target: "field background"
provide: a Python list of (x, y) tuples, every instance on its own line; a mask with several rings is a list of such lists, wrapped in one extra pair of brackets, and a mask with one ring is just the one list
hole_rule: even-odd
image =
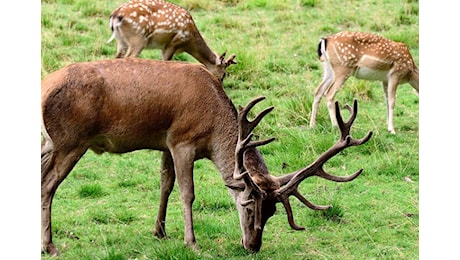
[[(318, 204), (333, 204), (333, 211), (314, 212), (293, 198), (292, 202), (297, 224), (307, 227), (306, 231), (290, 230), (282, 205), (266, 225), (261, 251), (257, 254), (247, 253), (240, 245), (241, 233), (236, 209), (217, 171), (210, 161), (202, 160), (195, 163), (196, 198), (194, 206), (195, 231), (200, 252), (194, 252), (183, 246), (183, 225), (182, 208), (176, 187), (169, 203), (166, 228), (170, 239), (158, 241), (152, 234), (159, 198), (159, 172), (160, 153), (156, 151), (141, 151), (120, 155), (105, 154), (100, 157), (89, 151), (58, 189), (53, 206), (53, 239), (61, 254), (57, 259), (418, 259), (419, 249), (419, 100), (407, 83), (398, 88), (395, 112), (396, 136), (386, 131), (386, 108), (380, 83), (349, 79), (336, 98), (343, 104), (359, 99), (359, 112), (352, 131), (354, 137), (360, 138), (370, 130), (374, 132), (372, 139), (363, 146), (350, 148), (330, 161), (326, 167), (332, 173), (345, 175), (364, 167), (364, 173), (353, 182), (337, 184), (312, 177), (301, 184), (301, 192)], [(343, 30), (373, 32), (408, 45), (415, 60), (419, 65), (419, 1), (402, 0), (347, 1), (329, 0), (272, 0), (225, 1), (184, 0), (174, 2), (189, 9), (200, 31), (212, 50), (236, 55), (237, 64), (230, 67), (223, 86), (235, 105), (243, 105), (256, 96), (265, 95), (266, 99), (254, 111), (274, 104), (275, 110), (264, 119), (255, 131), (261, 138), (274, 136), (278, 140), (261, 148), (271, 173), (278, 176), (308, 165), (337, 140), (337, 130), (331, 127), (324, 100), (320, 105), (316, 129), (308, 129), (313, 91), (321, 80), (321, 65), (317, 58), (316, 49), (319, 38)], [(105, 44), (111, 33), (107, 22), (111, 11), (125, 1), (55, 0), (43, 0), (41, 6), (41, 78), (70, 63), (114, 58), (116, 51), (116, 43)], [(141, 58), (160, 59), (160, 50), (143, 50)], [(187, 54), (179, 54), (174, 59), (197, 62)]]

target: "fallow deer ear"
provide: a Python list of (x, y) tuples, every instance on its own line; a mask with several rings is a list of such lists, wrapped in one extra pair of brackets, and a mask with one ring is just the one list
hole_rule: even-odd
[(239, 191), (243, 191), (245, 189), (245, 185), (244, 182), (238, 182), (240, 183), (226, 184), (226, 185), (228, 188)]

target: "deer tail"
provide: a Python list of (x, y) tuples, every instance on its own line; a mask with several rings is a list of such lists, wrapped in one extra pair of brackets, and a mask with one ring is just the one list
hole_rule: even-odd
[[(321, 38), (319, 43), (318, 46), (317, 50), (318, 58), (321, 60), (328, 59), (326, 50), (327, 46), (327, 38)], [(324, 55), (324, 59), (323, 57)]]
[(110, 18), (109, 22), (112, 33), (111, 36), (106, 43), (108, 44), (109, 43), (115, 39), (115, 34), (117, 29), (121, 24), (123, 17), (121, 16), (110, 16)]

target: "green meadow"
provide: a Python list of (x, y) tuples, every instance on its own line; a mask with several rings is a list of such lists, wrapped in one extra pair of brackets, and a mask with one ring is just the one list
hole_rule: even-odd
[[(419, 259), (419, 100), (408, 83), (398, 87), (395, 111), (395, 135), (388, 133), (386, 123), (386, 107), (381, 83), (350, 78), (336, 96), (341, 105), (350, 104), (357, 98), (359, 106), (358, 115), (351, 132), (354, 138), (361, 138), (369, 131), (374, 131), (371, 140), (362, 146), (348, 148), (330, 160), (325, 167), (327, 171), (339, 175), (348, 175), (362, 168), (364, 172), (352, 182), (336, 183), (313, 177), (305, 180), (300, 186), (300, 192), (316, 204), (334, 206), (328, 211), (313, 211), (294, 198), (291, 202), (297, 224), (306, 227), (305, 231), (293, 231), (288, 224), (285, 211), (281, 204), (265, 227), (262, 247), (259, 253), (253, 254), (244, 250), (240, 244), (241, 234), (236, 207), (215, 166), (208, 159), (195, 162), (195, 202), (193, 206), (195, 230), (199, 251), (194, 251), (184, 246), (182, 206), (177, 186), (171, 195), (166, 223), (169, 239), (158, 240), (152, 233), (159, 202), (160, 188), (160, 152), (143, 150), (121, 155), (86, 153), (58, 189), (53, 204), (53, 241), (62, 254), (54, 258), (42, 253), (41, 259), (245, 259)], [(415, 60), (419, 65), (419, 2), (410, 0), (372, 0), (368, 1), (336, 0), (235, 0), (210, 1), (199, 0), (178, 0), (173, 2), (189, 9), (203, 37), (213, 51), (236, 55), (237, 64), (230, 66), (222, 87), (237, 107), (258, 96), (267, 97), (253, 109), (256, 113), (269, 106), (276, 108), (262, 120), (254, 132), (260, 138), (276, 137), (275, 141), (260, 148), (271, 174), (279, 176), (307, 166), (338, 140), (338, 130), (332, 127), (324, 99), (320, 105), (315, 129), (308, 128), (314, 91), (322, 79), (322, 67), (316, 52), (318, 42), (321, 37), (344, 30), (373, 32), (408, 45)], [(116, 53), (116, 42), (106, 43), (111, 34), (108, 22), (110, 12), (125, 1), (63, 0), (41, 0), (41, 77), (74, 62), (113, 59)], [(160, 50), (143, 50), (140, 58), (161, 59)], [(196, 59), (185, 53), (173, 57), (178, 60), (196, 63)]]

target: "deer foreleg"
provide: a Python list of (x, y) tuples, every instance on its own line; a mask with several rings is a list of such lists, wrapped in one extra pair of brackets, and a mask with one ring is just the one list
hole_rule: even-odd
[(174, 54), (177, 52), (179, 53), (183, 51), (178, 51), (178, 48), (183, 42), (179, 36), (177, 35), (176, 35), (167, 43), (162, 51), (162, 59), (166, 61), (172, 59)]
[(180, 192), (180, 196), (182, 201), (184, 213), (184, 241), (186, 245), (196, 249), (196, 242), (193, 225), (192, 210), (192, 205), (194, 201), (195, 197), (194, 192), (193, 169), (194, 163), (194, 152), (193, 147), (189, 146), (185, 144), (176, 145), (175, 149), (171, 152), (173, 157), (174, 165), (175, 170)]
[(410, 81), (409, 80), (409, 84), (413, 87), (414, 91), (418, 97), (419, 93), (419, 75), (418, 70), (412, 72), (412, 77)]
[(171, 155), (168, 151), (163, 152), (161, 170), (161, 188), (160, 203), (157, 217), (154, 230), (154, 235), (159, 238), (163, 238), (167, 236), (165, 229), (165, 222), (169, 197), (173, 189), (175, 180), (174, 164)]
[(166, 47), (166, 48), (162, 50), (162, 59), (165, 61), (171, 60), (175, 52), (175, 48), (173, 47)]

